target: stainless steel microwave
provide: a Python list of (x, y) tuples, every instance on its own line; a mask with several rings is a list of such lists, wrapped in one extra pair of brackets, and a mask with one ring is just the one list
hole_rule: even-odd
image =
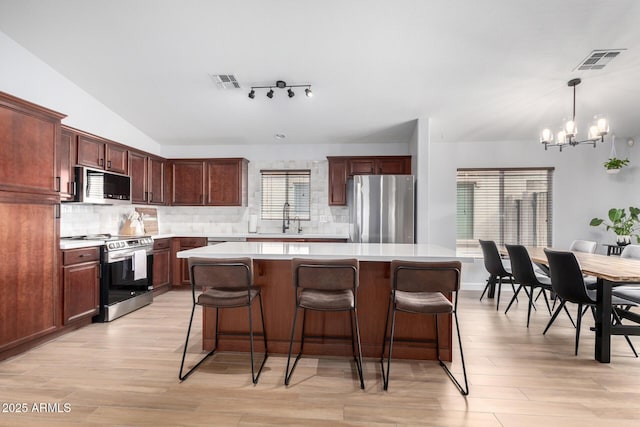
[(128, 175), (119, 174), (103, 170), (85, 167), (75, 167), (75, 202), (91, 204), (131, 204), (131, 179)]

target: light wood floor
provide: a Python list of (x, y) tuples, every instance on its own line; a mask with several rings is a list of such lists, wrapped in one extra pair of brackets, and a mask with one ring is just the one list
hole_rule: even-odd
[[(563, 315), (544, 337), (541, 333), (549, 317), (542, 309), (533, 313), (531, 327), (526, 329), (526, 306), (523, 300), (506, 315), (496, 311), (493, 300), (478, 301), (479, 292), (461, 292), (460, 320), (471, 390), (469, 397), (462, 397), (435, 362), (393, 361), (389, 391), (382, 391), (378, 361), (370, 359), (365, 362), (366, 390), (359, 390), (352, 363), (348, 359), (302, 358), (288, 389), (282, 384), (286, 357), (270, 356), (257, 387), (251, 384), (247, 355), (241, 354), (222, 354), (207, 362), (186, 381), (180, 384), (177, 376), (190, 308), (190, 293), (175, 291), (157, 297), (153, 304), (108, 324), (94, 324), (66, 335), (26, 353), (0, 363), (0, 401), (5, 409), (11, 403), (26, 403), (30, 412), (19, 414), (0, 413), (0, 425), (22, 426), (117, 425), (207, 425), (289, 425), (312, 426), (356, 425), (501, 426), (637, 426), (640, 422), (640, 359), (634, 358), (622, 337), (613, 337), (612, 364), (601, 364), (593, 361), (593, 321), (586, 315), (579, 356), (573, 356), (574, 329)], [(67, 413), (32, 413), (34, 403), (59, 403), (62, 412), (66, 403), (71, 408)], [(196, 339), (190, 357), (196, 360), (199, 343)], [(454, 361), (453, 370), (459, 373), (460, 365)], [(509, 299), (503, 294), (503, 310)], [(640, 348), (640, 339), (634, 338), (635, 345)]]

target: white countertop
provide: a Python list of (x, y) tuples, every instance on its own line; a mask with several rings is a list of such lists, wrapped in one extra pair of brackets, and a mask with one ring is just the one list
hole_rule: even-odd
[(104, 240), (86, 240), (60, 239), (60, 249), (64, 250), (73, 249), (84, 248), (88, 247), (101, 246), (104, 244)]
[(289, 242), (227, 242), (221, 244), (182, 251), (177, 253), (178, 258), (200, 257), (211, 258), (223, 258), (248, 257), (267, 260), (289, 260), (293, 258), (355, 258), (361, 261), (388, 261), (399, 259), (418, 261), (434, 261), (457, 260), (464, 262), (473, 262), (473, 258), (462, 257), (456, 256), (456, 251), (441, 246), (429, 244), (353, 243), (334, 243), (312, 242), (307, 243)]

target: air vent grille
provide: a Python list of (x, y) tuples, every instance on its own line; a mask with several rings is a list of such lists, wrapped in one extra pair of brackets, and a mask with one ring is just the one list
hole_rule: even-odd
[(241, 88), (234, 75), (230, 74), (221, 74), (219, 75), (211, 74), (211, 77), (214, 81), (219, 89), (239, 89)]
[(627, 49), (607, 49), (605, 50), (594, 50), (573, 70), (600, 70), (604, 68), (610, 61), (617, 57), (620, 53)]

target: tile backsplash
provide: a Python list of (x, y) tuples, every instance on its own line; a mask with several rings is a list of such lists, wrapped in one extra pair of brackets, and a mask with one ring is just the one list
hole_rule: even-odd
[[(157, 206), (159, 231), (162, 234), (223, 234), (248, 233), (249, 215), (258, 215), (258, 233), (281, 233), (282, 220), (260, 220), (261, 187), (260, 182), (260, 169), (311, 169), (311, 220), (300, 222), (304, 234), (348, 234), (349, 226), (349, 213), (347, 207), (328, 206), (328, 164), (327, 160), (315, 161), (250, 161), (248, 169), (248, 207), (179, 207)], [(117, 234), (122, 223), (137, 205), (119, 206), (106, 206), (71, 204), (63, 204), (61, 211), (61, 236), (106, 233)]]

